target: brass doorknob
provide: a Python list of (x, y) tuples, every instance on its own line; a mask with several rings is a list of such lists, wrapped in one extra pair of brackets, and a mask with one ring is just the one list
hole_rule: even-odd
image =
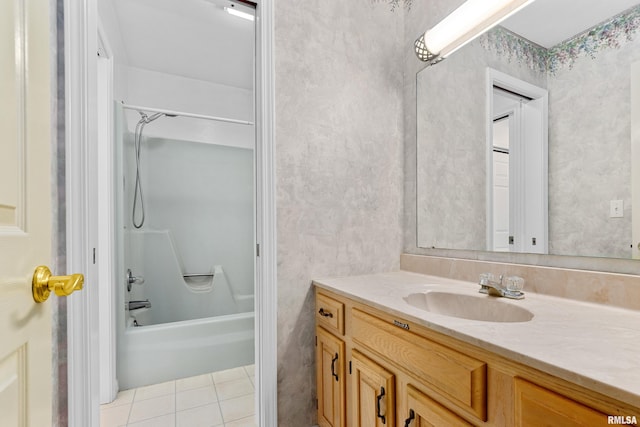
[(73, 292), (83, 289), (84, 277), (82, 274), (74, 274), (67, 276), (53, 276), (49, 268), (45, 266), (38, 266), (34, 273), (32, 281), (32, 292), (35, 302), (40, 303), (46, 301), (53, 290), (57, 296), (68, 296)]

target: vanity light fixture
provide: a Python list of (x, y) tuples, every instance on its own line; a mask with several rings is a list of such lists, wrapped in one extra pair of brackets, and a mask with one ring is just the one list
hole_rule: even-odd
[(468, 0), (432, 28), (424, 33), (414, 44), (416, 54), (421, 61), (430, 62), (432, 65), (440, 61), (478, 36), (534, 1), (535, 0)]
[(230, 14), (250, 21), (254, 21), (255, 18), (254, 15), (236, 9), (232, 7), (224, 7), (225, 11)]

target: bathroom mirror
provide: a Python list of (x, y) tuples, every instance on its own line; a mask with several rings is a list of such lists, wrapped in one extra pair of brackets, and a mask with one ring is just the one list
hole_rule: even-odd
[[(580, 0), (538, 0), (519, 13), (467, 45), (440, 63), (423, 69), (416, 75), (417, 123), (417, 239), (418, 247), (486, 251), (532, 252), (561, 255), (624, 258), (637, 258), (640, 238), (633, 230), (639, 228), (640, 217), (635, 218), (632, 195), (640, 191), (640, 185), (631, 179), (638, 150), (632, 148), (632, 134), (639, 133), (632, 121), (632, 106), (640, 105), (632, 96), (632, 65), (640, 60), (640, 7), (634, 1), (586, 2)], [(487, 143), (494, 134), (490, 116), (494, 108), (489, 69), (548, 91), (548, 158), (542, 166), (547, 195), (540, 203), (548, 202), (546, 248), (496, 247), (491, 242), (493, 164), (491, 154), (494, 145)], [(533, 167), (526, 157), (522, 168)]]

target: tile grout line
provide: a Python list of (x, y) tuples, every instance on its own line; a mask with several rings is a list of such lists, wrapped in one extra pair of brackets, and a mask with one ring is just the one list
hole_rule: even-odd
[[(224, 427), (228, 424), (239, 420), (230, 420), (227, 422), (224, 417), (222, 410), (221, 401), (214, 375), (215, 371), (208, 374), (216, 396), (216, 402), (222, 421), (219, 427)], [(133, 405), (149, 399), (143, 399), (138, 402), (135, 398), (139, 397), (138, 393), (143, 387), (138, 387), (133, 389), (133, 393), (128, 411), (126, 422), (125, 426), (130, 426), (131, 422), (131, 418), (133, 411)], [(232, 379), (225, 382), (247, 379), (252, 386), (252, 393), (248, 393), (245, 395), (231, 397), (228, 399), (239, 398), (250, 395), (255, 395), (255, 385), (249, 372), (247, 370), (245, 365), (242, 369), (243, 374), (241, 378)], [(174, 424), (176, 427), (178, 423), (177, 416), (177, 393), (177, 380), (172, 380), (172, 392), (174, 396)], [(194, 389), (201, 388), (205, 388), (206, 386), (197, 387)], [(148, 419), (136, 421), (137, 422), (148, 420)], [(200, 406), (204, 406), (207, 404), (199, 405)], [(239, 419), (244, 419), (244, 417)], [(225, 381), (220, 382), (224, 383)]]
[(137, 393), (138, 389), (139, 388), (134, 389), (134, 390), (129, 410), (127, 417), (126, 424), (124, 425), (128, 426), (132, 411), (133, 411), (133, 406), (135, 401), (135, 397)]
[(222, 422), (221, 427), (225, 427), (225, 422), (224, 417), (222, 413), (222, 409), (220, 403), (220, 398), (213, 375), (213, 373), (210, 373), (211, 380), (216, 394), (216, 401)]

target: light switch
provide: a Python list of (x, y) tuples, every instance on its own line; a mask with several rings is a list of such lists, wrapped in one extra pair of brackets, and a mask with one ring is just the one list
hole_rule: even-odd
[(623, 200), (612, 200), (610, 203), (610, 217), (613, 218), (620, 218), (624, 216), (623, 211), (624, 211), (623, 204)]

